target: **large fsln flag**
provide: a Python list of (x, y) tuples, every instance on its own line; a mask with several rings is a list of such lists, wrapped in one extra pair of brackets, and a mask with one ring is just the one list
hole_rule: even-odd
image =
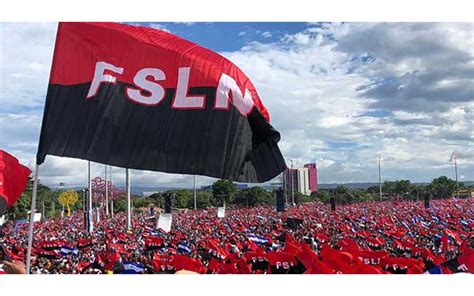
[(169, 33), (151, 28), (110, 23), (59, 23), (36, 163), (42, 164), (47, 154), (84, 159), (126, 168), (190, 174), (197, 174), (248, 182), (264, 182), (278, 175), (286, 166), (278, 146), (280, 135), (270, 124), (270, 117), (251, 81), (239, 68), (219, 54)]
[(11, 207), (18, 199), (27, 186), (28, 177), (31, 173), (31, 171), (28, 167), (21, 165), (15, 157), (8, 153), (0, 149), (0, 216), (3, 215), (7, 207)]

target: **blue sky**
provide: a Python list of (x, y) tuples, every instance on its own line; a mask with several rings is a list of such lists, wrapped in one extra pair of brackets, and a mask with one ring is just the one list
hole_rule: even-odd
[[(286, 160), (294, 159), (296, 166), (315, 161), (318, 166), (318, 175), (320, 183), (369, 182), (378, 181), (377, 155), (383, 155), (382, 180), (406, 178), (416, 182), (425, 182), (442, 175), (454, 178), (452, 155), (458, 155), (460, 180), (474, 180), (474, 85), (473, 23), (139, 23), (158, 29), (162, 29), (215, 51), (229, 59), (245, 72), (252, 81), (271, 116), (271, 123), (282, 135), (280, 147)], [(57, 23), (0, 23), (3, 36), (0, 52), (0, 148), (12, 153), (33, 169), (53, 49)], [(41, 179), (44, 184), (55, 185), (61, 181), (71, 186), (86, 184), (86, 161), (48, 156), (41, 170)], [(189, 187), (192, 183), (191, 176), (141, 171), (132, 171), (132, 182), (138, 186)], [(114, 177), (120, 185), (123, 180), (123, 171), (116, 167)], [(211, 178), (197, 177), (198, 186), (214, 182)], [(101, 175), (104, 167), (95, 163), (92, 174)]]
[(215, 51), (233, 51), (238, 50), (251, 42), (255, 41), (266, 42), (264, 43), (279, 41), (285, 34), (294, 34), (307, 28), (310, 24), (301, 22), (287, 23), (261, 22), (238, 23), (236, 22), (229, 22), (209, 23), (205, 22), (189, 23), (145, 23), (135, 23), (145, 26), (159, 26), (170, 31), (179, 36)]

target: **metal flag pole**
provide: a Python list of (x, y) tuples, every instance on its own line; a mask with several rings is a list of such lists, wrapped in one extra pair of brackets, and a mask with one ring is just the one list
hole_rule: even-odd
[(378, 167), (379, 183), (379, 196), (381, 202), (382, 200), (382, 191), (381, 174), (381, 156), (378, 156)]
[(130, 175), (128, 167), (126, 170), (126, 189), (127, 193), (126, 206), (127, 210), (126, 217), (126, 226), (127, 230), (131, 230), (132, 227), (131, 222), (131, 201), (130, 182)]
[(197, 176), (193, 175), (193, 189), (194, 205), (194, 210), (198, 209), (197, 208), (196, 192), (196, 177)]
[(452, 158), (454, 158), (455, 172), (456, 183), (457, 193), (457, 197), (459, 200), (459, 186), (458, 179), (457, 162), (457, 157), (456, 155)]
[(93, 208), (92, 197), (93, 193), (92, 189), (91, 170), (91, 164), (89, 160), (88, 162), (88, 185), (89, 189), (88, 194), (88, 232), (91, 233), (93, 232), (94, 225), (93, 224)]
[[(112, 190), (111, 193), (112, 194), (110, 203), (111, 207), (111, 216), (113, 219), (114, 215), (114, 206), (113, 208), (114, 204), (114, 194), (115, 194)], [(110, 177), (110, 181), (113, 186), (113, 180), (112, 167), (111, 165), (109, 171)]]
[(291, 181), (292, 197), (292, 203), (293, 207), (295, 205), (294, 196), (294, 178), (293, 163), (293, 159), (289, 160), (291, 161)]
[(109, 215), (109, 205), (108, 200), (109, 202), (108, 195), (108, 182), (107, 169), (107, 165), (105, 165), (105, 180), (106, 184), (105, 189), (105, 195), (106, 217), (110, 216)]
[(31, 255), (33, 236), (33, 231), (34, 217), (36, 206), (36, 202), (37, 192), (38, 180), (39, 166), (40, 165), (36, 164), (34, 177), (34, 181), (33, 188), (31, 204), (30, 219), (28, 238), (27, 258), (26, 265), (26, 271), (28, 275), (30, 273), (31, 261)]

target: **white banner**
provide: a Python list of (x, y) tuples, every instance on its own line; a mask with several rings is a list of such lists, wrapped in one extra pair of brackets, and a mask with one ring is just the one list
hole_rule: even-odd
[(224, 218), (225, 216), (225, 207), (218, 207), (217, 210), (217, 217), (220, 218)]
[(167, 232), (168, 232), (171, 230), (172, 218), (172, 214), (168, 213), (161, 213), (158, 220), (157, 224), (157, 228), (160, 228)]
[(42, 214), (40, 213), (35, 213), (33, 219), (34, 222), (40, 222), (41, 220)]

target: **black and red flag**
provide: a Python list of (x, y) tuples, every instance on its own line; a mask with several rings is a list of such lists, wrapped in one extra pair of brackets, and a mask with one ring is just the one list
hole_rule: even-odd
[(111, 23), (59, 23), (37, 157), (37, 164), (43, 163), (47, 154), (52, 155), (79, 158), (126, 168), (190, 174), (197, 174), (246, 182), (264, 182), (278, 175), (286, 166), (278, 146), (280, 135), (270, 124), (269, 113), (262, 103), (251, 81), (237, 66), (218, 54), (169, 33), (151, 28)]
[(0, 149), (0, 216), (3, 215), (7, 207), (11, 207), (19, 198), (25, 189), (27, 185), (28, 180), (28, 176), (31, 174), (31, 170), (27, 167), (22, 165), (15, 157), (8, 153)]

